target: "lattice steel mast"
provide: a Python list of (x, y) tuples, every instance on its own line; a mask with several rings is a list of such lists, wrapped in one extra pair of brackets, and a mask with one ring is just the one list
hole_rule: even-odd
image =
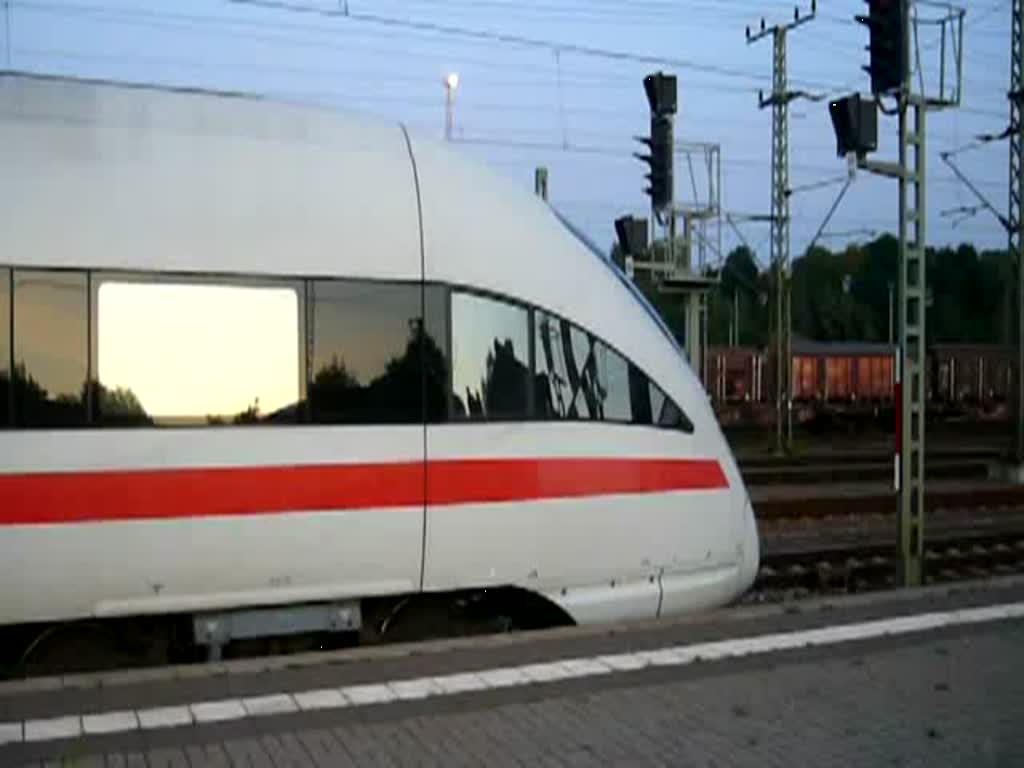
[(788, 107), (790, 102), (807, 94), (788, 90), (787, 73), (787, 36), (789, 31), (813, 19), (816, 14), (816, 0), (812, 0), (811, 15), (801, 17), (799, 9), (795, 9), (793, 22), (766, 27), (763, 18), (760, 30), (753, 35), (747, 27), (746, 36), (748, 45), (770, 35), (773, 40), (773, 89), (768, 99), (759, 93), (759, 108), (772, 107), (771, 233), (771, 261), (773, 276), (773, 296), (772, 328), (774, 345), (776, 450), (780, 452), (790, 450), (792, 441), (791, 390), (792, 386), (791, 323), (789, 275), (790, 246), (789, 169), (789, 138)]

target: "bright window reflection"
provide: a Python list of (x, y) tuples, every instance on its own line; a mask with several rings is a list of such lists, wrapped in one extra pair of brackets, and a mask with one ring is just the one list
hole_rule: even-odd
[(98, 400), (104, 420), (128, 423), (181, 420), (214, 423), (250, 423), (268, 420), (292, 420), (300, 396), (299, 313), (297, 293), (291, 288), (197, 284), (106, 282), (98, 290), (98, 374), (103, 389)]

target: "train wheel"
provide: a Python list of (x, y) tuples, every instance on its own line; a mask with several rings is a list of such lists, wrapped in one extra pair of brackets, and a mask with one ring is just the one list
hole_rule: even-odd
[(92, 621), (83, 621), (51, 625), (37, 634), (22, 652), (15, 672), (20, 675), (30, 676), (87, 672), (105, 669), (156, 665), (168, 663), (170, 634), (158, 626), (146, 626), (129, 623), (112, 623)]
[(411, 642), (431, 639), (498, 634), (515, 631), (545, 628), (573, 623), (562, 611), (536, 595), (522, 590), (498, 588), (455, 593), (415, 595), (376, 605), (365, 611), (362, 642)]

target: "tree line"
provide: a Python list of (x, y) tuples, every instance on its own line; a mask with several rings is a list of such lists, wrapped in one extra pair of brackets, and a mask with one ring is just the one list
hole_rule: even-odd
[[(893, 339), (898, 339), (898, 239), (887, 233), (865, 244), (851, 244), (837, 253), (818, 245), (790, 263), (792, 333), (813, 341), (887, 342), (890, 337), (890, 307)], [(1013, 338), (1013, 291), (1016, 285), (1015, 270), (1006, 250), (979, 251), (967, 243), (955, 247), (927, 248), (926, 255), (927, 285), (927, 336), (930, 343), (1009, 343)], [(772, 278), (769, 266), (761, 267), (754, 253), (745, 245), (731, 250), (720, 269), (708, 270), (708, 274), (719, 278), (708, 296), (708, 338), (711, 345), (726, 345), (735, 337), (739, 345), (760, 347), (768, 344), (771, 332)], [(681, 342), (684, 336), (684, 318), (680, 296), (661, 292), (648, 272), (637, 271), (635, 282)], [(666, 243), (656, 242), (641, 259), (661, 258)], [(612, 250), (612, 259), (622, 268), (624, 258), (616, 243)]]

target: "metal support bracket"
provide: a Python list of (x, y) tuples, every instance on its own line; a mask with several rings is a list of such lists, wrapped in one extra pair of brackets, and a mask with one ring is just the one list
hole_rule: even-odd
[(360, 630), (362, 623), (359, 601), (345, 601), (328, 604), (316, 604), (202, 613), (193, 616), (193, 636), (196, 644), (207, 648), (209, 661), (218, 661), (221, 657), (224, 646), (233, 640), (284, 636), (317, 632), (341, 633)]

